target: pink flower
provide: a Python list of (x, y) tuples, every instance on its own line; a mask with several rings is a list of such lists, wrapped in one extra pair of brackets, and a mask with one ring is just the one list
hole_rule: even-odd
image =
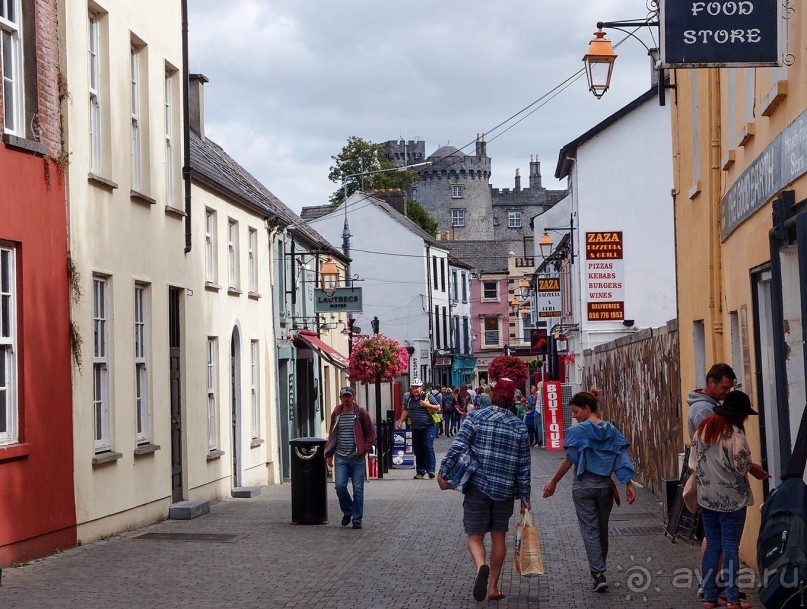
[(495, 381), (502, 378), (511, 379), (516, 385), (520, 385), (528, 379), (529, 373), (527, 364), (519, 358), (515, 356), (510, 356), (500, 355), (493, 359), (488, 367), (488, 372), (491, 379)]
[(407, 370), (409, 363), (409, 355), (405, 348), (394, 340), (383, 335), (376, 335), (358, 343), (354, 346), (350, 356), (349, 373), (351, 379), (368, 383), (375, 382), (376, 378), (380, 376), (381, 380), (390, 380)]

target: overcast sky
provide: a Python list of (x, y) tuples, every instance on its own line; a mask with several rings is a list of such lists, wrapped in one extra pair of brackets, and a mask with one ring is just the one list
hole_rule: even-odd
[[(463, 149), (480, 132), (489, 134), (487, 152), (493, 163), (492, 185), (501, 188), (512, 188), (516, 167), (526, 177), (531, 154), (539, 154), (545, 187), (565, 187), (553, 178), (559, 148), (650, 88), (650, 71), (645, 49), (631, 38), (617, 49), (618, 57), (611, 89), (599, 102), (588, 92), (585, 76), (505, 133), (492, 128), (542, 97), (583, 67), (582, 60), (598, 21), (643, 18), (647, 13), (646, 0), (580, 0), (571, 3), (554, 0), (256, 0), (190, 0), (190, 69), (211, 79), (205, 89), (206, 133), (297, 213), (304, 206), (325, 204), (337, 186), (326, 179), (332, 160), (352, 134), (376, 142), (403, 137), (425, 140), (427, 156), (446, 143)], [(608, 38), (619, 41), (625, 34), (612, 30)], [(640, 35), (650, 44), (648, 28)]]

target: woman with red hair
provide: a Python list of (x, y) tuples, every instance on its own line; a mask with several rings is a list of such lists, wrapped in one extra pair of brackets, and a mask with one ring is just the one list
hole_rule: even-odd
[(753, 498), (747, 474), (760, 478), (769, 477), (760, 466), (752, 463), (749, 445), (744, 432), (744, 423), (748, 416), (758, 414), (751, 406), (750, 398), (742, 391), (731, 391), (722, 403), (714, 408), (713, 414), (700, 423), (693, 439), (689, 463), (697, 482), (697, 500), (702, 515), (706, 544), (702, 565), (704, 609), (712, 609), (718, 606), (718, 578), (721, 558), (725, 570), (726, 602), (727, 609), (747, 609), (751, 605), (741, 600), (737, 581), (739, 566), (739, 545), (748, 506), (753, 505)]

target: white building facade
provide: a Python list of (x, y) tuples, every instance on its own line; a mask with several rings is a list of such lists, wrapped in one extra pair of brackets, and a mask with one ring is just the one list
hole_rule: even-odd
[(87, 540), (164, 518), (172, 501), (172, 480), (177, 479), (177, 496), (187, 496), (189, 478), (185, 469), (191, 457), (183, 433), (172, 436), (172, 414), (185, 415), (187, 388), (204, 384), (205, 369), (192, 367), (186, 357), (186, 330), (196, 323), (191, 289), (201, 295), (202, 289), (189, 283), (188, 269), (192, 262), (185, 254), (185, 215), (181, 177), (183, 132), (181, 70), (183, 64), (180, 4), (145, 0), (135, 7), (122, 0), (60, 3), (60, 41), (61, 71), (70, 90), (62, 102), (65, 132), (71, 261), (81, 296), (72, 303), (73, 342), (81, 351), (73, 372), (75, 494), (79, 540)]
[[(562, 301), (562, 316), (549, 329), (549, 341), (562, 361), (563, 380), (580, 384), (584, 351), (639, 329), (657, 327), (676, 317), (674, 227), (671, 195), (672, 183), (671, 136), (668, 128), (670, 106), (659, 106), (655, 87), (561, 149), (555, 175), (559, 179), (568, 178), (569, 195), (549, 210), (533, 219), (537, 236), (546, 228), (556, 247), (562, 246), (562, 251), (555, 251), (555, 262), (538, 266), (539, 271), (559, 272)], [(542, 262), (540, 239), (536, 237), (536, 263)]]
[[(432, 370), (439, 350), (451, 355), (448, 250), (413, 222), (384, 202), (358, 191), (349, 198), (345, 207), (341, 206), (320, 217), (307, 219), (308, 223), (336, 247), (341, 247), (346, 217), (351, 235), (350, 272), (361, 280), (355, 284), (362, 287), (364, 311), (355, 315), (355, 325), (360, 328), (359, 336), (368, 336), (372, 333), (371, 320), (378, 316), (381, 333), (414, 350), (410, 359), (410, 375), (419, 377), (426, 383), (436, 383)], [(444, 372), (450, 376), (450, 357)]]

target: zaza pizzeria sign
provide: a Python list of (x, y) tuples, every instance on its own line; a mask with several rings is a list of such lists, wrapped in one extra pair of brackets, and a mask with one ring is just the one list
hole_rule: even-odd
[(779, 0), (663, 0), (660, 8), (662, 61), (663, 67), (673, 68), (726, 67), (755, 67), (780, 65), (782, 54), (780, 28), (783, 21), (782, 7), (785, 3)]
[(588, 321), (611, 321), (624, 319), (624, 279), (623, 236), (621, 231), (587, 232), (585, 248), (586, 255), (585, 268), (585, 284)]

